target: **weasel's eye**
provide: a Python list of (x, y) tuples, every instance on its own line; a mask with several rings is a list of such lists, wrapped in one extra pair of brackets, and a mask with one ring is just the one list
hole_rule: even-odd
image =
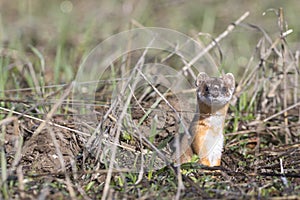
[(205, 85), (204, 88), (205, 92), (208, 93), (209, 93), (209, 89), (207, 85)]
[(226, 93), (227, 92), (227, 88), (226, 87), (222, 87), (222, 93)]

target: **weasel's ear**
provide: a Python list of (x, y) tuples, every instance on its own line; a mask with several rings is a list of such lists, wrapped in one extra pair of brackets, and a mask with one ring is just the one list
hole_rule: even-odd
[(225, 80), (230, 87), (230, 88), (234, 89), (235, 87), (235, 79), (233, 74), (232, 73), (228, 73), (224, 76)]
[(198, 76), (197, 77), (196, 81), (195, 82), (196, 87), (198, 87), (201, 83), (206, 81), (209, 77), (205, 72), (200, 72)]

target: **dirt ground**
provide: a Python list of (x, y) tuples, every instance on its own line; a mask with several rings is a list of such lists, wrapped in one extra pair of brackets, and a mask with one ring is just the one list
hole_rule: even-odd
[[(89, 143), (90, 138), (65, 128), (78, 128), (78, 123), (67, 115), (62, 115), (54, 115), (50, 122), (63, 126), (62, 127), (47, 125), (37, 136), (32, 136), (42, 122), (24, 117), (17, 120), (13, 120), (5, 126), (5, 151), (7, 160), (8, 182), (25, 181), (25, 185), (16, 184), (17, 190), (13, 193), (14, 198), (32, 199), (44, 196), (48, 199), (62, 198), (66, 199), (71, 198), (66, 181), (68, 176), (77, 194), (87, 198), (98, 198), (101, 193), (106, 174), (107, 163), (101, 158), (103, 148), (99, 153), (99, 142), (103, 137), (93, 140)], [(250, 135), (236, 139), (241, 132), (226, 135), (226, 143), (221, 166), (217, 171), (210, 169), (193, 171), (189, 174), (184, 175), (184, 182), (187, 188), (182, 193), (182, 198), (196, 198), (196, 196), (221, 198), (225, 197), (236, 198), (243, 194), (245, 198), (250, 198), (252, 193), (259, 196), (260, 188), (270, 188), (269, 196), (284, 196), (295, 197), (300, 194), (299, 186), (300, 180), (299, 172), (300, 166), (300, 144), (297, 136), (291, 144), (281, 145), (275, 131), (266, 127), (262, 127), (245, 125), (241, 130)], [(177, 117), (163, 101), (159, 106), (160, 110), (164, 111), (165, 115), (161, 116), (165, 121), (159, 129), (161, 130), (152, 143), (158, 146), (161, 141), (168, 140), (176, 134), (178, 127)], [(138, 152), (144, 149), (153, 149), (144, 142), (140, 143), (136, 135), (129, 139), (124, 136), (120, 139), (119, 143)], [(208, 192), (202, 187), (190, 181), (191, 177), (201, 180), (210, 175), (214, 178), (206, 183), (212, 187), (216, 187), (216, 191), (212, 190)], [(107, 119), (103, 126), (108, 138), (112, 139), (116, 135), (111, 131), (115, 125), (114, 117)], [(132, 118), (135, 122), (143, 116), (141, 109), (134, 106), (132, 110)], [(141, 130), (148, 132), (154, 115), (150, 115), (141, 126)], [(112, 196), (119, 197), (136, 198), (135, 194), (129, 195), (119, 191), (116, 186)], [(108, 109), (97, 108), (99, 123)], [(171, 167), (165, 164), (160, 167), (169, 169), (162, 172), (154, 171), (154, 173), (163, 173), (165, 177), (170, 173)], [(149, 108), (156, 98), (150, 98), (143, 103), (143, 108)], [(226, 125), (230, 128), (233, 122), (230, 109)], [(90, 181), (96, 189), (88, 192), (84, 191)], [(291, 123), (292, 134), (298, 134), (297, 122), (294, 127)], [(176, 107), (176, 100), (168, 98)], [(150, 183), (146, 181), (143, 185), (147, 187)], [(183, 169), (192, 169), (188, 166), (183, 166)], [(202, 168), (195, 164), (192, 168)], [(167, 199), (168, 193), (162, 192)], [(125, 156), (123, 162), (130, 158)], [(83, 119), (80, 126), (84, 127)], [(127, 168), (130, 163), (123, 165)], [(83, 128), (86, 132), (89, 129)]]

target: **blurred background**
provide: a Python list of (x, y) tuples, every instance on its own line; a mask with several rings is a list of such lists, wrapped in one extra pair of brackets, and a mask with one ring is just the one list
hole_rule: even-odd
[[(60, 1), (56, 0), (46, 1), (22, 0), (15, 1), (1, 0), (0, 5), (0, 43), (3, 48), (9, 48), (23, 53), (28, 57), (36, 57), (32, 51), (32, 47), (38, 50), (45, 60), (45, 79), (48, 84), (53, 84), (71, 81), (75, 76), (82, 57), (103, 40), (116, 33), (141, 26), (167, 28), (179, 31), (195, 38), (198, 32), (207, 32), (214, 38), (224, 31), (229, 24), (233, 22), (246, 12), (250, 10), (250, 15), (243, 23), (254, 24), (264, 29), (270, 36), (276, 38), (279, 34), (276, 13), (279, 7), (284, 8), (284, 15), (288, 25), (294, 31), (287, 38), (291, 50), (299, 49), (300, 25), (299, 18), (300, 3), (296, 0), (282, 1), (262, 1), (230, 0), (226, 1), (206, 0), (189, 1), (185, 0), (154, 0), (150, 1), (142, 0), (132, 0), (86, 1), (72, 0)], [(223, 64), (226, 71), (232, 71), (237, 76), (245, 67), (262, 33), (254, 29), (245, 26), (238, 27), (220, 43), (224, 56)]]

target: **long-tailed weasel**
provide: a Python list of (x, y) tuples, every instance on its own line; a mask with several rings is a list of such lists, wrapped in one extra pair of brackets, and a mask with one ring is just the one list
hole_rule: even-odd
[(187, 135), (185, 135), (181, 138), (180, 147), (183, 152), (180, 157), (180, 163), (189, 162), (193, 154), (197, 154), (199, 157), (199, 163), (208, 166), (220, 166), (224, 140), (223, 132), (225, 119), (229, 105), (231, 99), (235, 88), (235, 80), (233, 74), (229, 73), (218, 78), (216, 77), (210, 77), (202, 71), (198, 76), (195, 83), (197, 90), (197, 111), (190, 126), (189, 131), (191, 135), (191, 139), (187, 139)]

